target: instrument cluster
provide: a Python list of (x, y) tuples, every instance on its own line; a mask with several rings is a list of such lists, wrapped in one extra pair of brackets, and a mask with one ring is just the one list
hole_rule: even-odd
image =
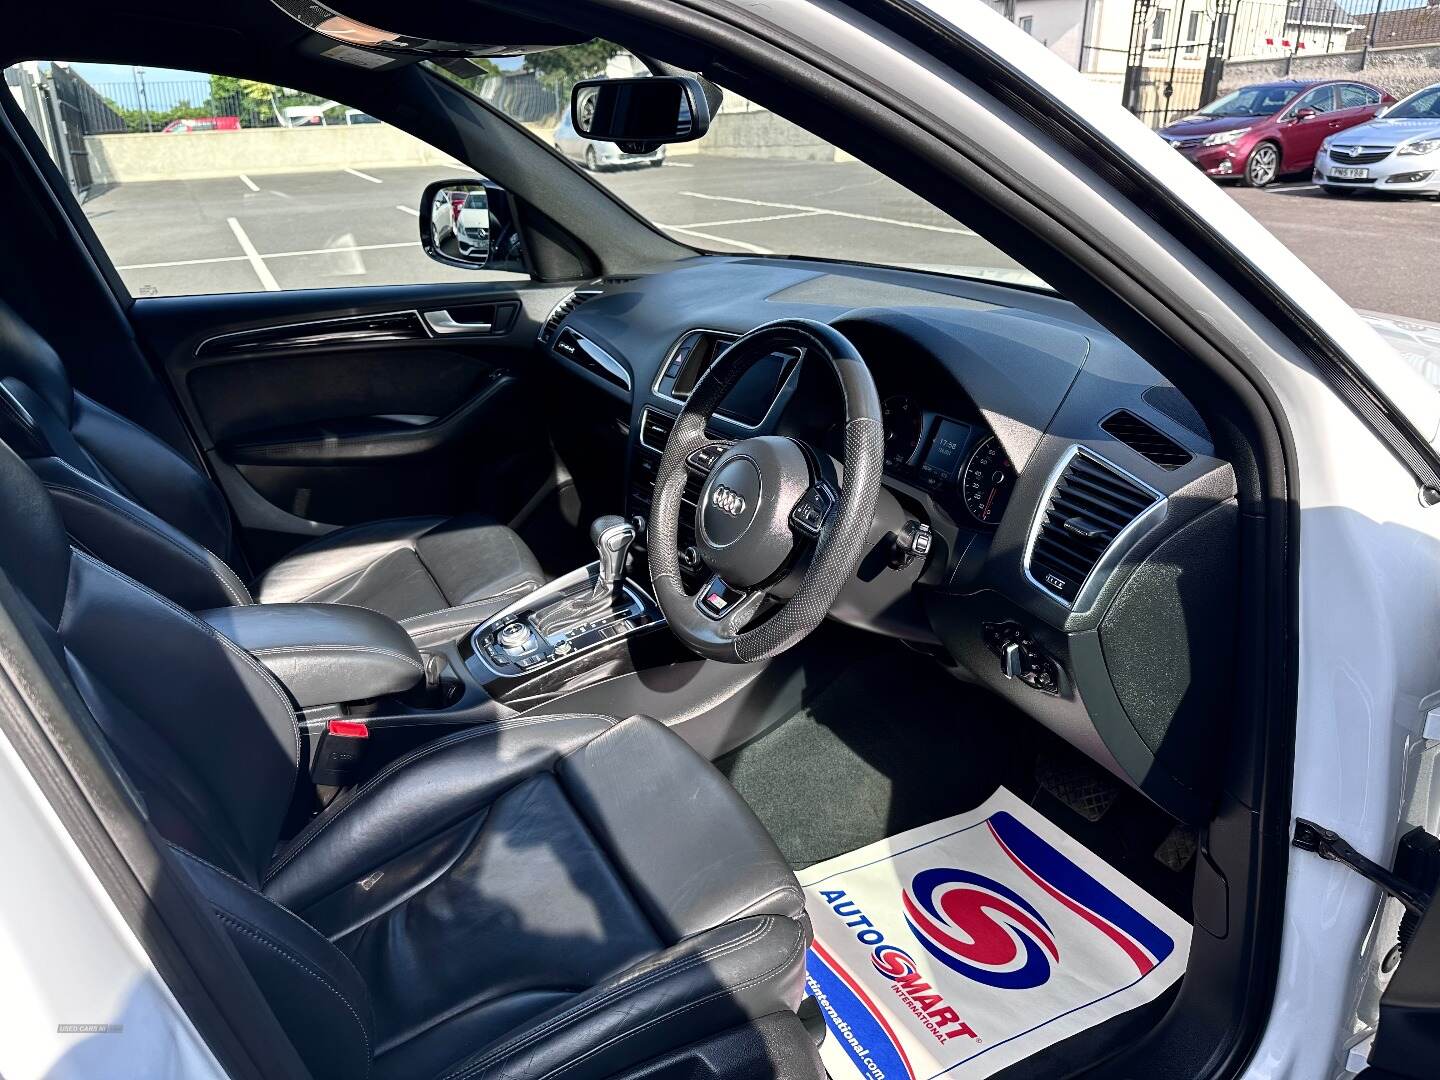
[(886, 473), (931, 491), (943, 501), (957, 503), (977, 526), (991, 528), (1000, 523), (1017, 479), (1015, 469), (1001, 444), (983, 423), (962, 421), (923, 408), (913, 396), (901, 392), (885, 398), (882, 408), (885, 440)]

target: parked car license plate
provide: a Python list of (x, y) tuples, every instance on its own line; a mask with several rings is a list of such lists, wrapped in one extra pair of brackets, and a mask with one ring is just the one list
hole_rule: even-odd
[(1368, 178), (1369, 172), (1367, 168), (1347, 167), (1332, 167), (1330, 171), (1333, 177), (1339, 179), (1364, 179)]

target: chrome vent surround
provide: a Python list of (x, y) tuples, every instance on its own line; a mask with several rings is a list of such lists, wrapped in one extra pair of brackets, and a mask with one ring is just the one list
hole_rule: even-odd
[(1103, 430), (1162, 469), (1172, 471), (1190, 463), (1194, 456), (1172, 439), (1135, 414), (1123, 409), (1110, 414), (1100, 425)]
[(559, 301), (551, 311), (540, 330), (539, 341), (548, 346), (554, 339), (564, 319), (583, 303), (601, 294), (602, 290), (591, 288), (589, 289), (576, 289)]
[(1147, 526), (1162, 521), (1166, 504), (1164, 496), (1087, 449), (1076, 445), (1062, 460), (1033, 527), (1025, 555), (1024, 569), (1031, 582), (1074, 610), (1086, 610), (1102, 586), (1107, 575)]

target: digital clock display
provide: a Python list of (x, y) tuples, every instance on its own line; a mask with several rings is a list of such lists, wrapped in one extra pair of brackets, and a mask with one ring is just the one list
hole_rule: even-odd
[(925, 482), (932, 487), (942, 485), (954, 479), (958, 471), (961, 456), (970, 439), (971, 429), (969, 425), (940, 417), (937, 423), (921, 469)]

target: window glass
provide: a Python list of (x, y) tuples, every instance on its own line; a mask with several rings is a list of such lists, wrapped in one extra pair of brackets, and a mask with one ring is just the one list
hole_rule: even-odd
[(1419, 119), (1440, 120), (1440, 85), (1424, 89), (1398, 103), (1387, 115), (1388, 118), (1401, 119)]
[(20, 64), (6, 71), (6, 82), (77, 195), (92, 227), (130, 292), (136, 297), (467, 281), (520, 277), (514, 273), (448, 267), (425, 256), (418, 240), (418, 203), (427, 181), (475, 176), (473, 171), (403, 131), (340, 103), (259, 82), (193, 72), (97, 64)]
[(1287, 86), (1262, 85), (1242, 88), (1225, 95), (1198, 110), (1199, 114), (1207, 116), (1259, 117), (1270, 116), (1285, 106), (1295, 95), (1295, 88)]
[(728, 92), (706, 135), (696, 141), (665, 145), (645, 154), (627, 154), (614, 143), (584, 139), (572, 126), (569, 106), (571, 86), (582, 78), (648, 75), (641, 62), (615, 45), (598, 40), (579, 46), (535, 53), (482, 77), (462, 81), (473, 93), (524, 125), (661, 230), (688, 246), (726, 254), (793, 255), (889, 265), (1044, 286), (1044, 282), (967, 227), (844, 151), (756, 103)]
[(1334, 110), (1334, 88), (1330, 86), (1325, 86), (1314, 89), (1302, 96), (1291, 110), (1292, 114), (1304, 108), (1314, 109), (1318, 114)]

